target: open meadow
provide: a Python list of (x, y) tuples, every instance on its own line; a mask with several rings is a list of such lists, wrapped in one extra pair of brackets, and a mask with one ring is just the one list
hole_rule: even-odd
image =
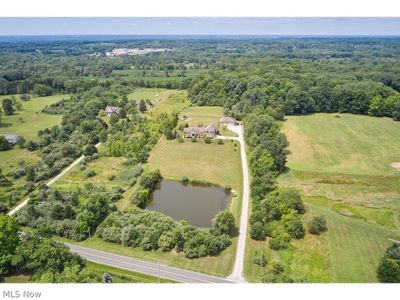
[(286, 273), (292, 277), (314, 282), (377, 282), (376, 271), (378, 263), (391, 239), (400, 239), (400, 174), (390, 164), (400, 161), (400, 123), (389, 119), (345, 114), (338, 117), (334, 114), (315, 114), (315, 115), (287, 117), (283, 127), (289, 141), (288, 172), (278, 178), (279, 186), (286, 188), (296, 188), (300, 191), (307, 210), (303, 218), (305, 223), (313, 216), (322, 215), (327, 219), (328, 231), (318, 236), (307, 233), (305, 238), (292, 242), (292, 246), (285, 250), (277, 251), (270, 250), (267, 243), (250, 241), (247, 248), (246, 275), (252, 281), (259, 281), (262, 270), (257, 266), (251, 263), (250, 258), (256, 249), (262, 249), (271, 260), (278, 258), (284, 264)]

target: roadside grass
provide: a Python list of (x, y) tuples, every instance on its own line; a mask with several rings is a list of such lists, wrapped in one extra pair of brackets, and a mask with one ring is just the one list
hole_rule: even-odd
[(314, 215), (322, 215), (327, 219), (328, 230), (326, 233), (329, 249), (329, 255), (331, 263), (334, 282), (350, 283), (377, 282), (376, 269), (380, 259), (391, 242), (389, 239), (400, 239), (400, 232), (352, 218), (346, 217), (330, 210), (319, 207), (315, 205), (308, 204), (307, 208)]
[(64, 238), (54, 237), (56, 240), (86, 247), (116, 254), (149, 261), (157, 262), (170, 266), (208, 274), (223, 277), (229, 276), (233, 266), (232, 256), (234, 258), (236, 251), (237, 238), (234, 238), (233, 245), (224, 250), (219, 256), (206, 257), (194, 259), (189, 259), (185, 257), (183, 253), (169, 252), (162, 252), (161, 250), (153, 251), (144, 251), (140, 248), (133, 248), (124, 246), (114, 243), (104, 241), (96, 236), (94, 236), (82, 242), (75, 242)]
[(331, 172), (347, 174), (376, 175), (390, 175), (396, 172), (389, 164), (400, 161), (400, 123), (387, 118), (379, 118), (359, 115), (341, 114), (339, 119), (333, 114), (320, 113), (306, 116), (289, 116), (284, 123), (283, 130), (286, 134), (290, 142), (289, 150), (291, 154), (288, 158), (288, 167), (296, 170), (322, 172)]
[(156, 277), (148, 275), (126, 270), (105, 265), (86, 260), (87, 270), (92, 272), (96, 274), (100, 278), (102, 278), (103, 274), (106, 272), (111, 275), (113, 283), (159, 283), (157, 282), (166, 283), (173, 283), (174, 281), (169, 280), (160, 278), (160, 280)]

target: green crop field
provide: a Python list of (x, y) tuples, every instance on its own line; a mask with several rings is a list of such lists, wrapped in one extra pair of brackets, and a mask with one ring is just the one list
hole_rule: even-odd
[(305, 223), (314, 215), (324, 215), (328, 224), (328, 232), (318, 236), (307, 234), (304, 239), (292, 241), (292, 246), (282, 251), (271, 251), (267, 243), (251, 241), (247, 244), (245, 271), (249, 281), (259, 281), (263, 270), (251, 263), (251, 259), (256, 249), (262, 249), (270, 260), (279, 260), (284, 264), (286, 273), (290, 276), (313, 282), (376, 282), (376, 269), (379, 261), (390, 242), (389, 238), (400, 239), (400, 173), (392, 167), (391, 163), (400, 161), (400, 123), (389, 119), (345, 114), (338, 117), (334, 114), (316, 114), (305, 116), (288, 116), (282, 127), (290, 143), (288, 161), (289, 171), (278, 178), (278, 182), (281, 187), (294, 187), (301, 191), (303, 200), (308, 210), (303, 217)]

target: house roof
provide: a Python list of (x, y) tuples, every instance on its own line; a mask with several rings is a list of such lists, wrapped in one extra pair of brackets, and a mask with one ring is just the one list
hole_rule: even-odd
[(230, 117), (224, 117), (220, 118), (219, 122), (222, 123), (237, 123), (237, 122), (234, 118)]
[(217, 131), (217, 127), (213, 124), (215, 123), (211, 123), (209, 124), (205, 127), (205, 131)]
[(105, 112), (115, 113), (119, 113), (121, 109), (120, 107), (114, 106), (108, 106), (105, 108)]

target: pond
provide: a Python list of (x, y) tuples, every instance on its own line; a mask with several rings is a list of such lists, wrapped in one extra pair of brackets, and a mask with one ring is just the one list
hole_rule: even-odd
[(189, 184), (184, 186), (180, 181), (167, 180), (163, 180), (160, 185), (160, 187), (153, 193), (153, 198), (148, 204), (146, 208), (150, 210), (161, 212), (177, 220), (186, 220), (189, 224), (200, 227), (211, 227), (211, 221), (219, 211), (226, 209), (232, 197), (231, 193), (220, 187), (212, 186), (197, 186)]

